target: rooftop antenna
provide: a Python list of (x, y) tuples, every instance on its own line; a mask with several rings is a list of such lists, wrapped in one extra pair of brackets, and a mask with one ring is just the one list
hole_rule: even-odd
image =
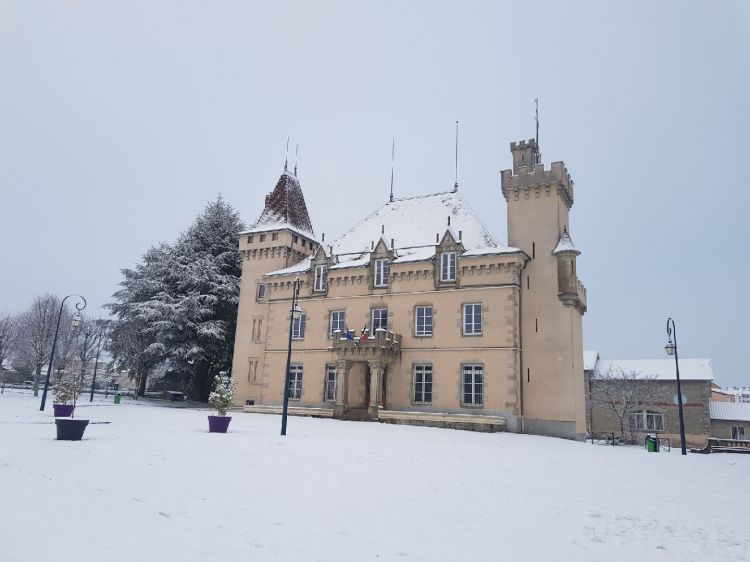
[(536, 133), (536, 164), (540, 163), (541, 159), (540, 147), (539, 142), (539, 112), (538, 108), (539, 106), (539, 102), (538, 98), (535, 98), (535, 111)]
[(458, 133), (459, 123), (457, 119), (456, 124), (455, 149), (455, 179), (453, 191), (455, 193), (458, 189), (457, 173), (458, 165)]
[(394, 167), (395, 145), (395, 137), (392, 140), (392, 157), (391, 168), (390, 191), (390, 196), (389, 201), (393, 203), (394, 197), (393, 193), (394, 171)]
[(297, 175), (297, 158), (299, 145), (297, 143), (295, 150), (295, 157), (294, 174), (295, 178)]
[(284, 172), (288, 172), (288, 159), (289, 139), (289, 135), (287, 138), (286, 144), (285, 161), (284, 168)]

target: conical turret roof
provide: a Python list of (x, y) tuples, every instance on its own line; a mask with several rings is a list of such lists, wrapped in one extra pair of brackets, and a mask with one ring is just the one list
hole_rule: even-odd
[(269, 226), (276, 226), (281, 227), (288, 225), (304, 232), (314, 235), (313, 227), (310, 219), (301, 187), (297, 177), (290, 173), (285, 169), (272, 192), (266, 196), (264, 209), (257, 221), (253, 225), (251, 229)]

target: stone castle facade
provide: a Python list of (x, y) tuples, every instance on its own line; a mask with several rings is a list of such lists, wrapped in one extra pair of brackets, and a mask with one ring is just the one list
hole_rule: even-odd
[[(497, 243), (457, 190), (418, 197), (392, 199), (328, 245), (314, 234), (298, 179), (286, 167), (255, 225), (239, 237), (243, 264), (233, 375), (238, 384), (237, 403), (247, 411), (278, 412), (283, 401), (290, 326), (292, 347), (289, 393), (293, 414), (532, 433), (582, 439), (586, 433), (582, 332), (582, 317), (586, 310), (586, 292), (576, 275), (577, 250), (570, 236), (569, 212), (573, 202), (573, 183), (562, 161), (545, 170), (535, 140), (511, 143), (512, 169), (501, 172), (501, 191), (507, 203), (508, 247)], [(300, 318), (290, 322), (291, 300), (298, 283)]]

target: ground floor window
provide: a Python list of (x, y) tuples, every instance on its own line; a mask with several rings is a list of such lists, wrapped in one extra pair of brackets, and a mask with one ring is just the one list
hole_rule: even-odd
[(303, 374), (303, 365), (291, 365), (290, 368), (289, 393), (289, 399), (301, 400)]
[(336, 364), (326, 364), (325, 382), (324, 401), (334, 401), (336, 397)]
[(731, 431), (732, 429), (732, 439), (739, 440), (743, 440), (745, 439), (745, 435), (744, 426), (732, 426)]
[(463, 405), (478, 406), (483, 405), (483, 365), (471, 364), (466, 364), (462, 366)]
[(432, 401), (432, 365), (428, 364), (416, 364), (413, 368), (413, 402), (420, 404), (430, 404)]
[(637, 411), (635, 412), (631, 412), (628, 417), (629, 421), (629, 426), (631, 431), (664, 431), (664, 417), (661, 413), (653, 411)]

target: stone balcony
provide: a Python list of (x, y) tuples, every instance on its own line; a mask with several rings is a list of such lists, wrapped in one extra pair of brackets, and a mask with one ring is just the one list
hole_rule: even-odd
[(329, 349), (335, 352), (340, 360), (363, 361), (381, 361), (392, 362), (400, 355), (402, 335), (383, 329), (378, 329), (371, 335), (367, 333), (357, 335), (352, 332), (347, 336), (334, 338), (332, 345)]

